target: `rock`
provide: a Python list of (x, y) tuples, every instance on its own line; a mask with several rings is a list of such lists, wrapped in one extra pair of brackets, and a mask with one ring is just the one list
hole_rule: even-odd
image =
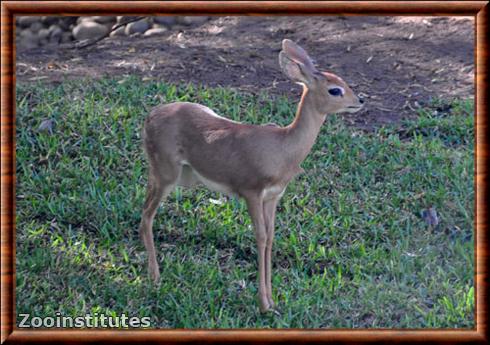
[(92, 18), (92, 16), (81, 16), (77, 18), (76, 23), (77, 24), (79, 24), (85, 21), (93, 21)]
[(201, 25), (208, 21), (211, 18), (207, 16), (193, 16), (192, 19), (192, 23), (195, 25)]
[(189, 18), (191, 17), (187, 16), (177, 17), (177, 22), (178, 24), (187, 26), (191, 24), (191, 20)]
[(170, 27), (176, 23), (176, 17), (174, 16), (156, 16), (158, 17), (153, 17), (153, 22), (159, 24), (167, 26), (165, 27)]
[(48, 132), (49, 134), (53, 134), (53, 130), (54, 122), (52, 119), (44, 119), (40, 124), (37, 129), (40, 132)]
[(421, 211), (421, 215), (424, 220), (429, 226), (436, 227), (439, 223), (439, 218), (436, 210), (435, 207), (431, 206), (430, 208)]
[(51, 36), (49, 38), (49, 42), (52, 43), (59, 44), (61, 42), (62, 34), (57, 35)]
[(18, 45), (24, 48), (25, 49), (30, 49), (37, 48), (39, 43), (37, 42), (36, 42), (22, 38), (22, 39), (19, 40)]
[(43, 28), (39, 30), (38, 35), (40, 39), (40, 40), (47, 39), (50, 35), (50, 30), (45, 28)]
[(37, 32), (43, 28), (43, 26), (41, 22), (39, 21), (37, 21), (33, 23), (30, 26), (30, 30), (33, 32)]
[(68, 43), (72, 41), (73, 41), (73, 36), (71, 32), (63, 32), (61, 36), (61, 43)]
[(126, 22), (137, 18), (139, 16), (118, 16), (117, 18), (117, 22), (118, 24)]
[(147, 30), (144, 34), (144, 36), (153, 36), (162, 34), (168, 31), (168, 29), (164, 27), (160, 27), (158, 28), (154, 28)]
[(127, 36), (137, 33), (142, 33), (146, 31), (150, 28), (150, 24), (148, 20), (146, 18), (135, 22), (130, 23), (126, 25), (125, 32)]
[(125, 36), (125, 28), (126, 27), (122, 26), (120, 27), (115, 30), (111, 32), (110, 37), (119, 36)]
[(19, 45), (25, 48), (29, 49), (34, 48), (39, 46), (39, 37), (34, 33), (28, 29), (26, 29), (21, 32), (19, 40)]
[(115, 24), (117, 20), (117, 16), (86, 16), (84, 17), (79, 17), (77, 21), (77, 24), (88, 21), (91, 22), (95, 22), (106, 26), (109, 28), (114, 24)]
[(187, 26), (179, 24), (176, 24), (172, 26), (172, 30), (177, 32), (186, 30), (187, 28)]
[[(77, 20), (77, 18), (75, 17), (61, 17), (58, 22), (59, 27), (63, 30), (69, 30), (71, 25), (76, 24)], [(73, 28), (72, 26), (71, 30)]]
[(50, 35), (53, 35), (54, 32), (59, 33), (57, 32), (61, 32), (63, 31), (62, 28), (55, 24), (51, 25), (48, 29)]
[(115, 16), (93, 16), (91, 20), (101, 24), (111, 24), (111, 25), (117, 22), (117, 17)]
[(51, 25), (58, 23), (60, 17), (58, 16), (44, 16), (40, 18), (42, 19), (41, 20), (44, 25), (49, 27)]
[(83, 21), (77, 25), (73, 30), (73, 35), (77, 40), (92, 39), (96, 39), (101, 37), (108, 33), (109, 29), (105, 26), (101, 24), (89, 21)]
[(152, 26), (152, 28), (156, 29), (159, 28), (167, 29), (168, 31), (168, 27), (162, 24), (154, 23)]
[(205, 16), (183, 16), (178, 18), (178, 23), (181, 24), (189, 26), (190, 25), (200, 25), (207, 21), (209, 17)]
[(62, 30), (69, 30), (70, 28), (71, 23), (70, 23), (67, 21), (60, 20), (57, 24)]
[[(49, 29), (50, 35), (50, 42), (55, 43), (59, 43), (61, 40), (63, 32), (61, 28), (56, 25), (51, 25)], [(70, 33), (69, 33), (70, 35), (72, 34)]]
[(20, 27), (24, 27), (25, 28), (31, 26), (33, 23), (38, 21), (39, 19), (39, 17), (35, 16), (20, 16), (19, 18), (18, 16), (17, 22)]

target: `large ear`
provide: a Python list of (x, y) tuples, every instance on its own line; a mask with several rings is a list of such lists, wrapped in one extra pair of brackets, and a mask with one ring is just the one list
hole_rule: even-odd
[(283, 50), (289, 58), (298, 63), (301, 63), (313, 72), (316, 70), (311, 59), (304, 49), (292, 41), (288, 39), (284, 39), (282, 42), (282, 48)]
[(306, 84), (310, 84), (314, 77), (316, 70), (311, 59), (308, 55), (305, 50), (290, 40), (286, 39), (282, 41), (282, 50), (279, 55), (279, 62), (283, 71), (288, 77), (297, 82), (301, 82)]

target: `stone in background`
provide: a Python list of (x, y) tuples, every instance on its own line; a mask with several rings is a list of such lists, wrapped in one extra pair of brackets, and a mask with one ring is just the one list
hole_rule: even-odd
[[(18, 16), (16, 19), (16, 44), (26, 49), (30, 49), (50, 44), (69, 43), (76, 40), (77, 41), (96, 39), (105, 35), (111, 31), (116, 26), (138, 17), (132, 16), (93, 16), (75, 17), (53, 16)], [(170, 30), (179, 30), (204, 24), (211, 17), (201, 16), (158, 16), (154, 17), (146, 17), (135, 22), (129, 23), (111, 32), (110, 37), (121, 36), (130, 36), (139, 35), (150, 36), (162, 34)]]
[(16, 26), (17, 44), (26, 48), (33, 48), (52, 43), (56, 44), (69, 42), (73, 40), (72, 31), (77, 21), (77, 17), (60, 17), (38, 16), (21, 16), (16, 18)]

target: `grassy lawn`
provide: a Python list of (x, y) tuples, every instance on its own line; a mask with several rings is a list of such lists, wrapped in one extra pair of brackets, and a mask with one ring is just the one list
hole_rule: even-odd
[[(281, 313), (261, 315), (258, 310), (256, 250), (254, 235), (244, 202), (201, 189), (191, 190), (176, 189), (162, 206), (155, 220), (154, 228), (162, 278), (160, 286), (153, 286), (148, 279), (145, 251), (137, 233), (147, 180), (147, 164), (141, 147), (140, 130), (145, 116), (153, 105), (179, 100), (202, 102), (231, 119), (259, 124), (273, 121), (284, 126), (292, 120), (296, 104), (286, 99), (273, 99), (265, 94), (254, 96), (227, 89), (210, 89), (187, 86), (178, 87), (130, 78), (119, 80), (83, 80), (67, 82), (55, 86), (42, 84), (20, 84), (17, 88), (17, 313), (29, 313), (34, 316), (53, 316), (57, 312), (67, 316), (83, 316), (89, 312), (110, 315), (149, 316), (154, 328), (437, 328), (474, 327), (474, 242), (473, 238), (474, 206), (474, 134), (473, 105), (471, 100), (436, 101), (421, 111), (418, 120), (366, 133), (344, 126), (339, 116), (328, 118), (312, 151), (303, 165), (306, 171), (290, 184), (279, 206), (273, 262), (273, 292)], [(424, 221), (419, 213), (432, 205), (437, 209), (441, 223), (433, 230)], [(52, 131), (37, 129), (46, 118), (54, 120)]]

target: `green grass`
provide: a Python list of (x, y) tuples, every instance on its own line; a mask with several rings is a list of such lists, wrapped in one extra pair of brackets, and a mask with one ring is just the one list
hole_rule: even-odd
[[(273, 99), (265, 94), (254, 96), (227, 89), (206, 89), (190, 85), (179, 87), (131, 78), (119, 80), (84, 80), (65, 82), (56, 86), (41, 84), (20, 84), (17, 88), (17, 247), (16, 302), (17, 314), (29, 313), (33, 316), (53, 316), (57, 311), (66, 316), (82, 316), (88, 313), (149, 317), (154, 328), (474, 328), (474, 248), (473, 233), (474, 211), (473, 106), (470, 100), (446, 101), (446, 111), (434, 112), (442, 101), (420, 111), (418, 120), (366, 133), (345, 126), (337, 115), (328, 118), (311, 153), (303, 164), (306, 171), (290, 184), (279, 206), (273, 262), (273, 292), (281, 313), (262, 315), (258, 312), (256, 254), (254, 235), (244, 202), (235, 199), (225, 200), (218, 194), (203, 189), (175, 191), (160, 209), (154, 224), (156, 243), (162, 278), (160, 286), (153, 286), (148, 279), (145, 251), (137, 232), (147, 179), (147, 165), (141, 146), (140, 131), (144, 118), (151, 107), (160, 103), (181, 100), (201, 102), (230, 118), (251, 123), (275, 122), (283, 125), (291, 122), (296, 104), (283, 98)], [(440, 226), (430, 230), (419, 213), (433, 204), (440, 216)], [(53, 133), (39, 131), (38, 126), (45, 119), (54, 119)]]

